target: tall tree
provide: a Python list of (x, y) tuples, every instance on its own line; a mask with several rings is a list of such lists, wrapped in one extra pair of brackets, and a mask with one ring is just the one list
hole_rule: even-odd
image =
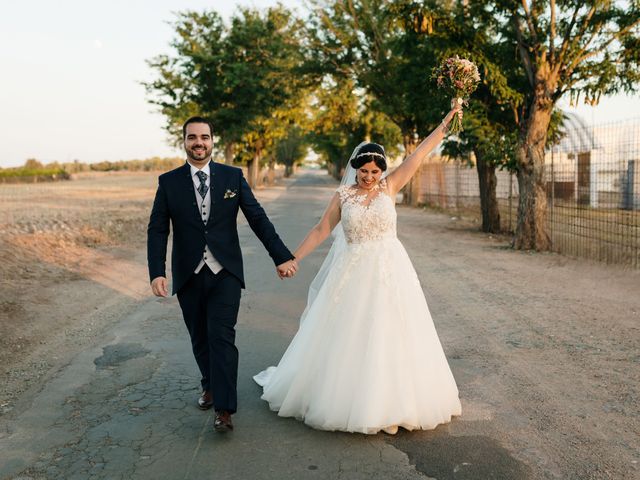
[(466, 157), (473, 156), (478, 178), (482, 219), (482, 231), (492, 233), (501, 232), (500, 211), (496, 192), (497, 184), (496, 170), (506, 168), (514, 172), (515, 164), (515, 141), (517, 137), (517, 111), (524, 98), (519, 91), (523, 85), (523, 69), (514, 57), (510, 42), (499, 34), (499, 25), (488, 12), (467, 3), (458, 2), (446, 10), (432, 11), (430, 29), (448, 39), (448, 44), (442, 53), (442, 57), (458, 55), (468, 58), (476, 63), (482, 74), (482, 82), (472, 96), (465, 114), (465, 129), (445, 143), (444, 153), (456, 157)]
[(172, 24), (177, 36), (170, 42), (174, 53), (160, 55), (148, 60), (148, 64), (156, 73), (156, 78), (148, 82), (143, 82), (149, 103), (157, 105), (165, 118), (165, 128), (168, 132), (173, 143), (178, 144), (182, 143), (182, 125), (190, 116), (201, 115), (209, 117), (215, 124), (215, 133), (227, 154), (225, 160), (230, 161), (228, 153), (232, 151), (232, 145), (237, 136), (235, 125), (219, 122), (218, 117), (225, 107), (221, 102), (221, 83), (219, 79), (224, 57), (226, 29), (220, 16), (214, 11), (204, 12), (187, 11), (176, 14), (177, 18)]
[(307, 151), (307, 145), (305, 133), (299, 126), (292, 124), (288, 130), (286, 136), (278, 140), (275, 146), (275, 158), (277, 162), (285, 165), (285, 177), (291, 176), (294, 172), (295, 166), (301, 162), (305, 158)]
[(286, 133), (280, 126), (281, 122), (272, 121), (277, 113), (303, 97), (303, 91), (308, 81), (302, 69), (303, 62), (302, 41), (303, 23), (280, 4), (263, 12), (253, 9), (242, 9), (239, 14), (232, 18), (230, 31), (226, 41), (226, 55), (229, 59), (223, 79), (223, 103), (228, 107), (222, 120), (240, 125), (242, 143), (251, 153), (252, 158), (249, 162), (249, 184), (256, 185), (260, 164), (267, 148), (272, 148), (278, 138)]
[(524, 70), (526, 81), (525, 98), (518, 112), (519, 135), (516, 150), (518, 183), (520, 192), (514, 248), (544, 250), (551, 246), (546, 223), (546, 195), (543, 176), (545, 149), (554, 106), (566, 94), (577, 100), (581, 95), (587, 103), (596, 103), (601, 96), (621, 91), (634, 92), (640, 83), (640, 3), (636, 0), (629, 1), (591, 0), (585, 2), (572, 0), (496, 0), (488, 2), (469, 0), (470, 4), (485, 10), (501, 25), (503, 34), (511, 39)]
[(422, 137), (429, 133), (440, 121), (447, 110), (448, 100), (427, 94), (432, 88), (429, 74), (437, 59), (437, 47), (434, 42), (423, 42), (417, 34), (408, 35), (414, 28), (406, 28), (401, 17), (399, 3), (386, 0), (355, 0), (349, 1), (337, 0), (326, 2), (315, 0), (310, 22), (318, 59), (334, 71), (343, 75), (351, 75), (358, 86), (372, 95), (372, 107), (386, 114), (401, 130), (406, 155), (411, 153), (416, 143), (416, 136)]
[[(428, 28), (429, 18), (425, 16), (412, 17), (404, 8), (412, 9), (411, 2), (382, 0), (342, 0), (324, 1), (316, 0), (311, 18), (312, 32), (311, 38), (316, 39), (319, 60), (340, 74), (353, 76), (357, 86), (368, 93), (373, 110), (382, 112), (400, 129), (405, 158), (412, 153), (419, 141), (435, 128), (449, 109), (449, 100), (443, 96), (430, 94), (433, 89), (430, 78), (430, 71), (436, 64), (445, 39), (435, 35), (425, 42), (420, 29)], [(417, 201), (418, 195), (411, 192), (413, 182), (407, 185), (405, 198)], [(440, 2), (429, 1), (431, 8), (440, 9)]]
[(178, 37), (172, 42), (175, 55), (161, 55), (148, 62), (157, 72), (158, 78), (145, 84), (150, 102), (159, 105), (167, 120), (167, 128), (178, 142), (181, 137), (180, 127), (188, 116), (197, 113), (210, 117), (214, 125), (214, 134), (218, 140), (217, 144), (223, 148), (228, 163), (237, 157), (237, 147), (241, 146), (251, 152), (249, 159), (249, 182), (253, 187), (257, 182), (260, 163), (267, 148), (272, 148), (279, 135), (284, 135), (284, 129), (279, 126), (278, 113), (291, 106), (303, 96), (302, 88), (307, 81), (301, 67), (304, 59), (301, 48), (302, 23), (281, 5), (266, 10), (242, 9), (232, 18), (230, 27), (226, 28), (216, 12), (190, 12), (180, 13), (174, 25)]
[(315, 93), (311, 108), (314, 113), (311, 119), (308, 137), (313, 147), (326, 161), (329, 172), (339, 179), (352, 151), (362, 140), (375, 141), (384, 145), (387, 150), (387, 154), (393, 156), (397, 151), (396, 145), (400, 142), (400, 131), (384, 114), (371, 107), (369, 98), (356, 88), (353, 79), (340, 75), (326, 75)]

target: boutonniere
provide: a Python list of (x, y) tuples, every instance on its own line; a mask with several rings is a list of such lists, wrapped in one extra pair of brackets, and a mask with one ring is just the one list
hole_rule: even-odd
[(225, 193), (223, 198), (226, 199), (234, 198), (237, 194), (237, 190), (233, 190), (227, 189)]

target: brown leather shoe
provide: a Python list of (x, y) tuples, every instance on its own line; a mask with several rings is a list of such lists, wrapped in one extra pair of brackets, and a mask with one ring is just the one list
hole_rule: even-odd
[(204, 390), (198, 400), (198, 407), (202, 410), (207, 410), (213, 407), (213, 398), (211, 393), (212, 392)]
[(221, 433), (225, 433), (233, 430), (233, 425), (231, 419), (231, 415), (228, 411), (222, 410), (216, 412), (216, 416), (214, 422), (214, 431)]

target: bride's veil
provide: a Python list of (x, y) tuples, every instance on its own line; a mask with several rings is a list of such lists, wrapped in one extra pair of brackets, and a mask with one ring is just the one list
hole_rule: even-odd
[[(300, 323), (304, 322), (308, 310), (315, 300), (322, 285), (335, 265), (336, 260), (342, 257), (342, 253), (346, 250), (346, 241), (342, 226), (339, 222), (332, 231), (333, 243), (316, 276), (311, 283), (309, 288), (307, 305), (300, 319)], [(351, 161), (356, 155), (361, 146), (368, 142), (361, 142), (353, 151), (346, 166), (340, 185), (340, 186), (356, 184), (356, 171), (351, 165)]]

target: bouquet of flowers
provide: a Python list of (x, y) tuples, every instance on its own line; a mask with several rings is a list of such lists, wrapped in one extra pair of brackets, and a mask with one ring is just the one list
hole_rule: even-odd
[[(476, 65), (467, 59), (461, 58), (456, 56), (445, 59), (440, 65), (433, 70), (432, 78), (436, 80), (438, 88), (444, 88), (450, 95), (458, 104), (468, 106), (468, 99), (473, 91), (475, 91), (480, 81), (480, 75)], [(463, 131), (461, 120), (458, 115), (454, 115), (449, 130), (453, 133), (457, 133)]]

